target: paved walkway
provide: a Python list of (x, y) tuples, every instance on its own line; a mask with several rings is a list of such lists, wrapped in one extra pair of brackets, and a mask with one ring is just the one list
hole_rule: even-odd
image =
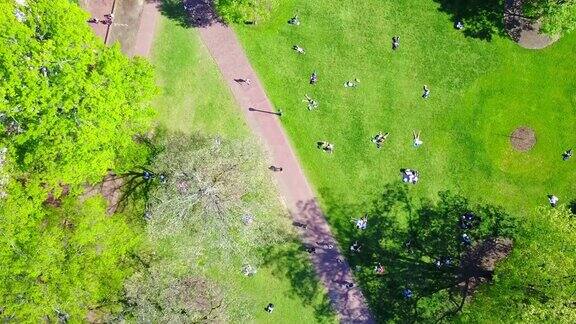
[[(114, 0), (80, 0), (79, 3), (81, 7), (82, 7), (92, 15), (92, 17), (101, 20), (105, 20), (104, 16), (108, 14), (113, 13), (114, 7)], [(110, 25), (103, 24), (100, 22), (96, 23), (90, 23), (91, 26), (95, 34), (103, 39), (105, 43), (107, 43)]]
[[(273, 165), (282, 167), (284, 171), (275, 173), (280, 192), (294, 220), (308, 225), (307, 229), (299, 231), (304, 244), (316, 246), (316, 241), (334, 245), (334, 250), (317, 248), (316, 253), (311, 255), (317, 274), (327, 289), (335, 309), (343, 323), (370, 323), (374, 322), (361, 290), (355, 286), (347, 289), (345, 283), (354, 281), (350, 268), (339, 250), (338, 245), (332, 235), (324, 215), (316, 202), (315, 196), (300, 166), (277, 116), (266, 112), (275, 112), (274, 108), (267, 97), (259, 80), (232, 29), (212, 18), (207, 21), (206, 17), (214, 17), (209, 7), (202, 0), (194, 0), (192, 13), (202, 40), (213, 57), (230, 88), (249, 125), (256, 135), (263, 140), (272, 157)], [(248, 86), (234, 80), (249, 78), (252, 83)], [(247, 108), (258, 109), (251, 111)]]

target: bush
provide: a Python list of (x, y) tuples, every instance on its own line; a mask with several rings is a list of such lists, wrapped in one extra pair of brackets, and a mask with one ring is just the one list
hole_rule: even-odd
[(250, 21), (254, 22), (264, 20), (268, 18), (277, 0), (216, 0), (215, 3), (216, 8), (220, 16), (227, 22), (241, 23), (242, 22)]

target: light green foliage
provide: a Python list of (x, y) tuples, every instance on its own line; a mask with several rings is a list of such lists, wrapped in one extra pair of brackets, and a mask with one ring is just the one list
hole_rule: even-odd
[(221, 17), (230, 22), (242, 23), (247, 21), (258, 22), (268, 18), (273, 8), (276, 4), (277, 0), (216, 0), (215, 3), (216, 8)]
[[(186, 258), (193, 262), (216, 265), (221, 268), (241, 262), (255, 265), (260, 262), (260, 250), (275, 243), (277, 239), (274, 222), (261, 216), (272, 212), (270, 204), (264, 204), (266, 188), (271, 189), (263, 172), (266, 168), (260, 155), (255, 148), (255, 144), (247, 141), (231, 141), (218, 138), (179, 135), (169, 135), (162, 145), (162, 151), (156, 158), (150, 169), (167, 177), (166, 183), (160, 185), (151, 193), (150, 208), (152, 218), (148, 227), (149, 234), (153, 241), (170, 240), (175, 236), (184, 234), (190, 237), (187, 245), (179, 249), (189, 254)], [(242, 219), (246, 217), (253, 218), (248, 224)]]
[[(258, 317), (265, 305), (251, 304), (256, 299), (274, 298), (280, 302), (279, 292), (269, 292), (261, 288), (253, 295), (253, 285), (287, 288), (265, 267), (278, 267), (282, 264), (299, 261), (292, 274), (286, 274), (282, 268), (280, 276), (298, 275), (299, 285), (313, 307), (323, 308), (322, 294), (309, 267), (301, 264), (300, 254), (293, 245), (278, 244), (294, 240), (286, 228), (285, 218), (279, 217), (277, 201), (267, 195), (272, 189), (261, 154), (254, 142), (205, 137), (198, 135), (171, 134), (161, 144), (161, 151), (149, 168), (157, 174), (166, 176), (166, 183), (159, 183), (150, 193), (149, 209), (151, 218), (147, 227), (148, 235), (154, 247), (154, 257), (148, 263), (147, 269), (134, 275), (126, 285), (127, 296), (133, 305), (129, 314), (136, 319), (192, 321), (201, 314), (215, 320), (228, 319), (241, 322)], [(281, 304), (287, 313), (295, 302), (288, 298)], [(316, 316), (324, 320), (331, 319), (329, 308)], [(248, 277), (242, 270), (248, 265), (257, 271)], [(286, 315), (290, 318), (309, 318), (307, 313)], [(183, 292), (197, 291), (191, 296), (182, 296)], [(272, 253), (282, 258), (271, 258)]]
[[(13, 189), (1, 207), (3, 211), (0, 216), (0, 260), (1, 265), (0, 270), (0, 304), (4, 309), (2, 316), (6, 319), (12, 318), (17, 321), (29, 320), (33, 322), (39, 321), (46, 316), (54, 320), (56, 315), (55, 310), (59, 310), (77, 322), (85, 318), (89, 310), (96, 309), (105, 313), (112, 313), (120, 310), (120, 293), (124, 279), (130, 275), (134, 265), (129, 256), (135, 253), (141, 239), (132, 226), (126, 222), (121, 215), (109, 216), (105, 214), (105, 202), (99, 198), (92, 198), (82, 203), (74, 199), (66, 199), (60, 208), (39, 210), (35, 204), (26, 199), (26, 194)], [(6, 213), (5, 210), (18, 211)], [(15, 210), (15, 204), (21, 208)]]
[[(152, 71), (149, 65), (141, 59), (131, 60), (122, 55), (119, 47), (106, 48), (92, 32), (86, 22), (88, 16), (76, 5), (64, 0), (29, 1), (27, 6), (16, 5), (13, 1), (3, 2), (0, 6), (0, 29), (4, 32), (0, 42), (0, 103), (2, 143), (8, 147), (8, 160), (16, 165), (14, 169), (15, 175), (25, 177), (28, 186), (41, 184), (52, 189), (57, 183), (76, 184), (86, 181), (98, 181), (108, 168), (121, 169), (134, 160), (137, 149), (132, 137), (135, 133), (145, 131), (149, 124), (151, 112), (147, 102), (155, 92)], [(14, 13), (16, 7), (26, 17), (22, 22), (18, 21)]]
[(525, 222), (523, 237), (519, 240), (512, 256), (497, 272), (496, 280), (498, 284), (485, 289), (478, 298), (478, 303), (466, 312), (464, 319), (473, 322), (493, 322), (505, 318), (512, 322), (535, 323), (573, 323), (576, 319), (575, 297), (576, 287), (576, 242), (573, 237), (576, 229), (576, 220), (571, 212), (565, 208), (556, 209), (542, 208), (537, 211), (538, 219)]
[(543, 32), (552, 35), (559, 35), (567, 33), (575, 29), (576, 27), (576, 1), (572, 0), (527, 0), (523, 2), (525, 14), (536, 19), (540, 19), (542, 23), (541, 30)]

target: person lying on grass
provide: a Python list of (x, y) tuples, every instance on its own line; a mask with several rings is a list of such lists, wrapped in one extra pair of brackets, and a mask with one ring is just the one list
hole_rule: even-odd
[(301, 47), (297, 45), (295, 45), (292, 47), (297, 53), (301, 54), (305, 54), (305, 50)]
[(308, 110), (312, 110), (317, 108), (318, 107), (318, 103), (308, 95), (306, 93), (305, 98), (306, 99), (302, 101), (307, 102), (307, 106)]
[(324, 141), (319, 141), (321, 142), (317, 142), (317, 146), (320, 150), (321, 149), (327, 153), (333, 153), (334, 149), (334, 145), (328, 142)]
[(382, 132), (380, 132), (374, 136), (372, 140), (373, 143), (375, 143), (377, 148), (380, 149), (385, 140), (388, 138), (389, 134), (387, 131), (384, 135)]

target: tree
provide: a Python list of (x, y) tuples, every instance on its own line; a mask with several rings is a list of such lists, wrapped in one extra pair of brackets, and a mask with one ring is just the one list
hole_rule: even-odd
[(576, 27), (576, 0), (524, 0), (524, 13), (528, 16), (535, 20), (539, 20), (542, 22), (541, 31), (550, 35), (559, 35), (567, 33), (575, 29)]
[[(357, 273), (364, 285), (363, 289), (372, 308), (376, 309), (380, 322), (435, 322), (452, 319), (464, 309), (470, 296), (485, 282), (491, 281), (494, 274), (495, 264), (507, 256), (511, 249), (516, 230), (516, 222), (513, 217), (497, 207), (471, 203), (465, 197), (441, 191), (437, 202), (424, 201), (419, 203), (412, 201), (404, 184), (391, 185), (376, 199), (362, 210), (367, 213), (368, 227), (359, 232), (348, 223), (340, 225), (339, 231), (343, 236), (352, 238), (348, 243), (358, 242), (361, 247), (361, 253), (349, 253), (350, 263), (360, 269)], [(348, 215), (359, 212), (357, 207), (343, 207), (327, 212)], [(385, 268), (385, 274), (378, 274), (375, 270), (379, 264)], [(463, 240), (465, 233), (471, 242)]]
[(107, 169), (127, 169), (136, 161), (141, 162), (146, 153), (132, 138), (137, 133), (147, 131), (150, 125), (152, 111), (148, 103), (156, 91), (151, 66), (142, 59), (129, 59), (122, 55), (119, 46), (108, 48), (94, 35), (86, 22), (88, 16), (77, 5), (65, 0), (40, 0), (17, 3), (12, 1), (0, 3), (0, 27), (4, 34), (0, 41), (0, 121), (0, 145), (7, 148), (6, 162), (11, 164), (12, 176), (26, 183), (27, 187), (41, 187), (46, 191), (59, 190), (59, 183), (74, 185), (89, 181), (96, 182), (105, 174)]
[(481, 292), (472, 308), (468, 309), (464, 318), (471, 322), (485, 322), (498, 321), (504, 318), (512, 322), (537, 323), (543, 322), (564, 323), (576, 322), (576, 242), (573, 237), (576, 229), (576, 220), (569, 210), (563, 207), (558, 209), (542, 208), (537, 210), (534, 217), (526, 218), (515, 251), (512, 255), (497, 271), (495, 279), (497, 284), (492, 286)]
[[(249, 319), (243, 299), (238, 297), (243, 289), (236, 286), (237, 278), (229, 282), (226, 278), (235, 277), (243, 274), (243, 268), (256, 269), (264, 260), (264, 254), (283, 236), (281, 224), (266, 214), (273, 213), (275, 204), (268, 195), (272, 190), (261, 154), (254, 143), (247, 141), (212, 138), (196, 135), (172, 134), (162, 139), (157, 145), (158, 153), (147, 168), (149, 173), (146, 182), (140, 184), (138, 190), (148, 190), (147, 230), (153, 253), (144, 262), (145, 268), (134, 275), (125, 285), (127, 304), (126, 317), (141, 322), (224, 322), (232, 320), (245, 323)], [(243, 275), (254, 275), (253, 270)]]
[(83, 321), (90, 310), (113, 314), (120, 311), (123, 283), (132, 273), (137, 263), (129, 256), (137, 254), (141, 241), (141, 235), (136, 232), (133, 225), (124, 220), (121, 214), (111, 217), (105, 214), (105, 202), (100, 198), (92, 198), (81, 203), (76, 199), (64, 199), (60, 207), (38, 209), (34, 203), (26, 199), (27, 193), (12, 189), (11, 194), (3, 202), (1, 208), (21, 211), (14, 213), (2, 213), (0, 220), (0, 265), (0, 304), (3, 309), (0, 319), (22, 322), (31, 321), (36, 322), (45, 319), (57, 320), (56, 310), (63, 316), (75, 321)]
[(126, 295), (131, 313), (138, 322), (163, 323), (193, 323), (226, 322), (227, 309), (223, 289), (213, 282), (199, 276), (189, 274), (181, 278), (171, 275), (161, 264), (157, 267), (134, 275), (126, 284)]
[(258, 251), (274, 243), (278, 236), (277, 225), (263, 219), (260, 215), (271, 212), (268, 193), (272, 191), (268, 179), (263, 171), (266, 167), (261, 154), (255, 149), (256, 145), (248, 141), (231, 141), (218, 138), (208, 138), (197, 135), (190, 136), (181, 134), (168, 136), (162, 144), (162, 151), (154, 160), (150, 168), (158, 177), (163, 176), (163, 180), (150, 192), (148, 232), (153, 241), (168, 239), (178, 235), (189, 236), (187, 253), (194, 254), (187, 257), (192, 260), (210, 255), (212, 260), (222, 266), (233, 263), (226, 260), (240, 260), (241, 262), (254, 264), (259, 262), (259, 255)]

